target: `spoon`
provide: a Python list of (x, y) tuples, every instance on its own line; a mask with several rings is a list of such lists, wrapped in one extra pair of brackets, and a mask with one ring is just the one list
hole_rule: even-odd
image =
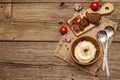
[(97, 38), (99, 41), (99, 43), (100, 41), (102, 45), (106, 43), (107, 41), (107, 34), (104, 30), (100, 30), (97, 34)]
[(104, 29), (107, 34), (108, 39), (112, 37), (114, 33), (114, 28), (111, 26), (106, 26), (105, 29)]
[[(104, 52), (104, 55), (103, 55), (103, 65), (102, 68), (104, 72), (104, 69), (105, 69), (105, 63), (106, 61), (105, 60), (107, 60), (107, 56), (106, 55), (108, 54), (106, 52), (107, 49), (106, 49), (107, 40), (109, 39), (107, 38), (107, 33), (104, 30), (101, 30), (97, 33), (97, 38), (98, 40), (102, 44), (102, 47), (103, 47), (103, 52)], [(106, 70), (108, 70), (108, 71), (106, 71), (107, 72), (107, 74), (109, 76), (109, 69), (106, 69)], [(108, 67), (106, 67), (106, 68), (108, 68)], [(106, 59), (105, 58), (106, 58)], [(106, 66), (107, 66), (107, 65)]]
[(107, 57), (108, 51), (108, 40), (113, 36), (114, 32), (114, 28), (111, 26), (106, 26), (104, 30), (107, 34), (107, 38), (106, 49), (106, 55), (103, 57), (106, 57), (105, 60), (106, 58), (105, 62), (106, 60), (105, 64), (103, 64), (103, 71), (105, 69), (105, 65), (106, 63), (106, 70), (108, 74), (110, 74), (109, 71), (108, 61)]
[[(111, 26), (106, 26), (104, 29), (104, 30), (107, 34), (107, 40), (108, 40), (113, 36), (114, 32), (114, 28)], [(108, 43), (107, 41), (106, 47), (108, 48)]]
[(106, 71), (108, 76), (110, 76), (109, 69), (107, 56), (108, 52), (108, 40), (113, 36), (114, 32), (114, 28), (111, 26), (106, 26), (104, 30), (99, 31), (97, 35), (97, 38), (102, 45), (103, 47), (104, 53), (103, 60), (103, 64), (102, 69), (104, 70), (106, 66)]

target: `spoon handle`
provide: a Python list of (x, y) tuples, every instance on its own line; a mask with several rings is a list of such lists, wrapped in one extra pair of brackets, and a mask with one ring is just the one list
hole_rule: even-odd
[(108, 56), (107, 58), (108, 52), (108, 41), (107, 39), (106, 47), (106, 51), (105, 60), (105, 64), (107, 75), (108, 76), (110, 76), (109, 68), (108, 61)]
[(105, 62), (106, 60), (106, 68), (107, 76), (110, 76), (109, 68), (107, 56)]
[(104, 52), (103, 59), (103, 63), (102, 70), (104, 71), (106, 69), (107, 76), (110, 76), (109, 68), (108, 64), (108, 60), (107, 56), (108, 52), (108, 39), (107, 42), (104, 44), (103, 45), (104, 50), (103, 48)]
[(104, 50), (103, 61), (102, 69), (104, 72), (105, 68), (105, 60), (106, 48), (105, 44), (103, 44), (103, 52)]

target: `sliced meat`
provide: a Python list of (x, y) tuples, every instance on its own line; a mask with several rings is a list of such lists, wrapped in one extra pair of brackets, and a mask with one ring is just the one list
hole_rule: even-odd
[(89, 24), (89, 22), (87, 18), (85, 17), (84, 17), (80, 20), (79, 24), (84, 27), (88, 26)]
[(77, 23), (72, 26), (74, 31), (78, 33), (81, 31), (80, 26), (79, 28), (79, 23)]
[(85, 28), (85, 27), (79, 24), (79, 27), (82, 32)]
[(70, 27), (75, 24), (79, 22), (81, 18), (79, 14), (78, 16), (77, 16), (72, 20), (69, 22), (69, 25)]

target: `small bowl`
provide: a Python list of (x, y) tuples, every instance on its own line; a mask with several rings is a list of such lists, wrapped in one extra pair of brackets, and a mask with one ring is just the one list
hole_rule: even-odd
[[(73, 60), (77, 63), (81, 65), (90, 65), (94, 63), (100, 58), (102, 50), (100, 45), (99, 42), (95, 39), (91, 37), (87, 36), (82, 36), (84, 37), (81, 37), (77, 39), (72, 43), (71, 50), (71, 55)], [(76, 58), (74, 54), (74, 52), (76, 45), (80, 42), (85, 41), (83, 40), (91, 42), (95, 45), (96, 50), (96, 54), (94, 59), (88, 63), (80, 63)]]

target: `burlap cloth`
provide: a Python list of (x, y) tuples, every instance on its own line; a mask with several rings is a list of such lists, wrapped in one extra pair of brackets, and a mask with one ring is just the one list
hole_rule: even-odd
[[(103, 30), (106, 26), (110, 25), (111, 27), (112, 25), (116, 32), (117, 24), (117, 23), (111, 21), (105, 18), (101, 18), (101, 24), (83, 34), (78, 37), (77, 38), (71, 30), (70, 28), (69, 31), (69, 32), (61, 38), (55, 50), (55, 55), (69, 63), (74, 66), (84, 71), (92, 74), (95, 75), (98, 69), (99, 68), (102, 61), (102, 57), (100, 58), (99, 59), (97, 62), (91, 65), (87, 66), (80, 65), (74, 62), (72, 58), (71, 57), (70, 53), (71, 47), (72, 42), (76, 39), (82, 36), (90, 36), (96, 39), (96, 35), (99, 30)], [(71, 42), (69, 43), (64, 42), (63, 39), (66, 37), (70, 37), (71, 38)], [(112, 37), (109, 41), (109, 46), (112, 41)]]

